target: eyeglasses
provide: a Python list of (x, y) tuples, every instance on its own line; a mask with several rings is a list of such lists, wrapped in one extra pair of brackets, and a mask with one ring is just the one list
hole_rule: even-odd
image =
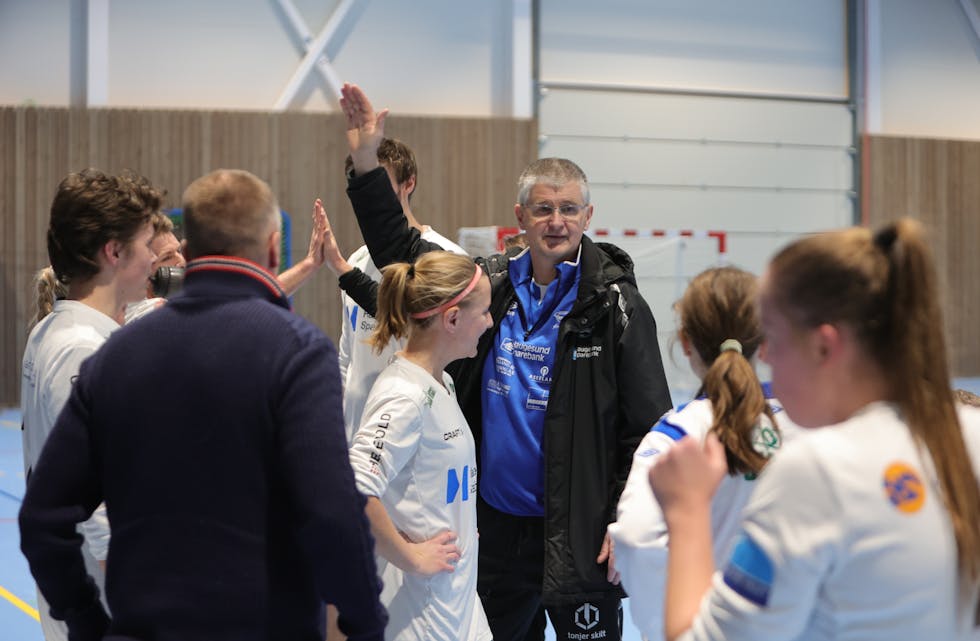
[(552, 212), (557, 211), (562, 219), (571, 219), (577, 217), (580, 212), (590, 205), (567, 204), (557, 205), (553, 205), (545, 203), (539, 203), (531, 205), (525, 205), (533, 217), (541, 219), (552, 217)]

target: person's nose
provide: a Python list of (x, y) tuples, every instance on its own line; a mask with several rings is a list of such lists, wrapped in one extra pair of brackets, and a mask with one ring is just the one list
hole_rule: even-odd
[(552, 208), (546, 220), (547, 225), (550, 227), (559, 227), (563, 225), (565, 221), (563, 217), (562, 217), (558, 208)]

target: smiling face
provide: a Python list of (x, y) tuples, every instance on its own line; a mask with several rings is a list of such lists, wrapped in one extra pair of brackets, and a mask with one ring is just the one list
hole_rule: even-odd
[(161, 267), (183, 267), (187, 264), (181, 252), (180, 243), (172, 232), (158, 233), (151, 242), (150, 246), (157, 257), (152, 266), (154, 272)]
[[(593, 211), (593, 207), (585, 202), (581, 185), (577, 182), (568, 182), (559, 187), (542, 183), (535, 184), (530, 191), (526, 203), (515, 205), (515, 212), (520, 228), (525, 231), (527, 243), (536, 266), (546, 264), (555, 265), (566, 260), (573, 260), (578, 251), (582, 236), (589, 226)], [(555, 209), (563, 206), (571, 206), (579, 209), (572, 215), (563, 215)], [(544, 210), (544, 206), (552, 207), (547, 216), (537, 215), (536, 209)], [(543, 276), (536, 273), (536, 278)]]

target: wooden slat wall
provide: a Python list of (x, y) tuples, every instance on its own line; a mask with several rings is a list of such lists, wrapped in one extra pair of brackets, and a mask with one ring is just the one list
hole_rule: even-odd
[[(305, 255), (310, 229), (309, 215), (314, 197), (323, 198), (342, 249), (347, 254), (362, 243), (344, 188), (343, 163), (347, 148), (340, 114), (272, 114), (266, 113), (0, 107), (0, 256), (3, 309), (0, 321), (0, 405), (19, 404), (20, 363), (33, 303), (30, 287), (33, 272), (48, 263), (45, 241), (48, 210), (56, 186), (66, 173), (92, 165), (111, 172), (131, 167), (168, 191), (167, 206), (177, 206), (183, 188), (193, 179), (217, 167), (248, 169), (268, 181), (293, 221), (293, 262)], [(460, 226), (512, 224), (516, 178), (525, 165), (538, 154), (536, 123), (527, 120), (394, 117), (388, 118), (387, 133), (408, 143), (416, 152), (421, 174), (412, 206), (419, 218), (453, 239)], [(339, 337), (340, 311), (337, 283), (326, 268), (294, 296), (296, 311), (310, 318), (334, 338)]]
[(874, 227), (902, 216), (908, 216), (920, 220), (927, 228), (937, 264), (944, 306), (946, 330), (953, 373), (958, 376), (980, 376), (980, 141), (959, 141), (890, 137), (872, 137), (870, 142), (869, 223)]

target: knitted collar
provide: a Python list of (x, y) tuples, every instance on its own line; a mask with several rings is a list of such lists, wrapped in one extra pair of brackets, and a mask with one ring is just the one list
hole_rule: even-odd
[(186, 275), (209, 272), (221, 272), (238, 274), (246, 276), (265, 287), (277, 303), (287, 308), (291, 307), (287, 296), (277, 280), (268, 270), (249, 260), (237, 257), (217, 255), (209, 255), (188, 262), (185, 272)]

